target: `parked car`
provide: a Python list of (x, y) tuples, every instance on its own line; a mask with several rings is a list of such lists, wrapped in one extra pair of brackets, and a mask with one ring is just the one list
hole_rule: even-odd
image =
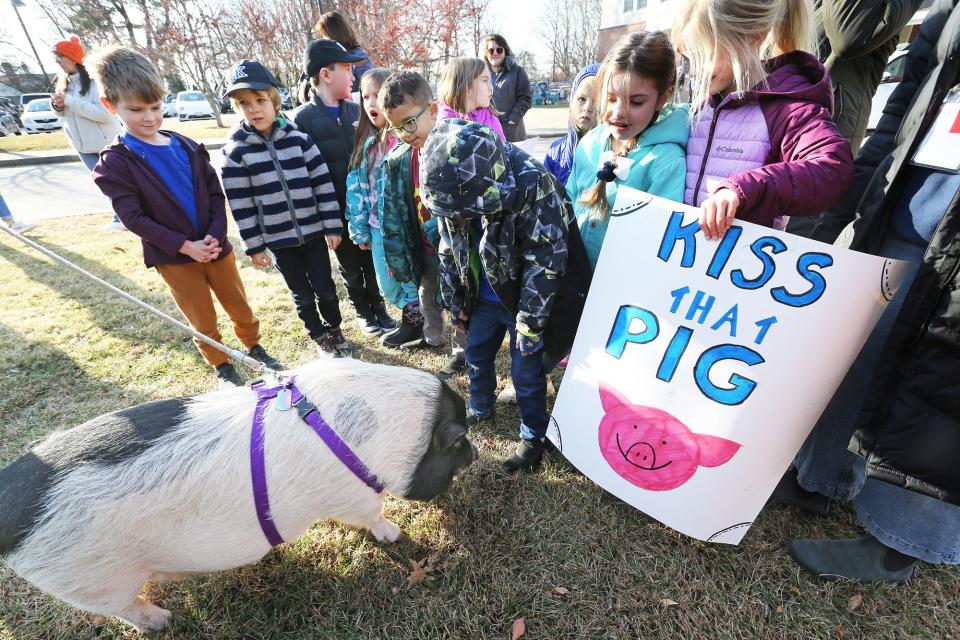
[(18, 101), (8, 97), (0, 97), (0, 112), (8, 114), (16, 121), (18, 126), (22, 128), (22, 123), (20, 118), (21, 114), (21, 110)]
[(53, 110), (51, 98), (44, 98), (31, 101), (27, 105), (22, 117), (23, 127), (29, 134), (60, 130), (63, 125), (63, 121), (59, 114)]
[(219, 101), (219, 105), (221, 114), (226, 114), (233, 113), (234, 111), (229, 97), (223, 94), (223, 90), (221, 90)]
[(292, 98), (289, 91), (285, 88), (280, 87), (279, 91), (281, 98), (281, 109), (293, 109), (293, 103)]
[(871, 134), (876, 128), (888, 99), (898, 85), (902, 81), (907, 59), (908, 47), (899, 47), (891, 55), (885, 67), (881, 81), (872, 99), (871, 111), (868, 119), (867, 134)]
[(14, 116), (4, 110), (0, 110), (0, 138), (9, 135), (20, 135), (23, 133), (23, 129), (21, 125)]
[(20, 113), (23, 114), (26, 110), (26, 106), (33, 101), (52, 97), (52, 94), (48, 93), (28, 93), (19, 95), (19, 101)]
[(195, 119), (199, 119), (214, 118), (214, 113), (207, 100), (206, 96), (201, 91), (182, 91), (177, 94), (176, 103), (176, 109), (178, 117), (181, 122), (186, 120)]
[(172, 94), (168, 94), (164, 99), (161, 106), (162, 114), (163, 118), (169, 117), (177, 116), (176, 103), (176, 96)]

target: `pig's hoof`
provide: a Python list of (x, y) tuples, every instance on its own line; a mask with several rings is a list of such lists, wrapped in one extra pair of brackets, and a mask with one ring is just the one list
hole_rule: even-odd
[(401, 528), (396, 524), (384, 518), (375, 523), (370, 529), (375, 538), (381, 542), (394, 542), (401, 536)]
[(158, 607), (143, 599), (139, 599), (137, 603), (128, 610), (119, 616), (129, 622), (142, 633), (150, 633), (160, 631), (167, 627), (170, 623), (172, 619), (172, 613), (168, 610)]

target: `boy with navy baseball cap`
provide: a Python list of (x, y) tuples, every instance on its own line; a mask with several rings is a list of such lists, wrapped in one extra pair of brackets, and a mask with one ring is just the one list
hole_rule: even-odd
[(276, 79), (260, 62), (245, 59), (238, 62), (228, 72), (225, 94), (244, 119), (233, 127), (228, 144), (223, 148), (224, 160), (221, 173), (225, 191), (247, 253), (254, 265), (267, 267), (275, 262), (292, 294), (298, 315), (320, 352), (336, 356), (349, 355), (350, 347), (340, 328), (342, 319), (328, 251), (339, 246), (343, 229), (340, 210), (327, 165), (310, 136), (300, 131), (279, 112), (281, 100)]

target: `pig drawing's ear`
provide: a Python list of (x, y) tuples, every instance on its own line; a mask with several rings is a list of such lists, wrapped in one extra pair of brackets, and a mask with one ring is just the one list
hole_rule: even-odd
[(467, 430), (465, 426), (455, 421), (448, 421), (434, 431), (433, 440), (436, 449), (441, 451), (447, 449), (454, 444), (457, 440), (466, 436)]
[(599, 392), (601, 403), (605, 413), (607, 413), (620, 406), (629, 406), (630, 402), (617, 391), (611, 387), (602, 382), (599, 384)]
[(715, 467), (723, 464), (730, 460), (739, 449), (741, 445), (735, 442), (719, 437), (702, 434), (694, 434), (697, 440), (700, 451), (699, 465), (706, 467)]

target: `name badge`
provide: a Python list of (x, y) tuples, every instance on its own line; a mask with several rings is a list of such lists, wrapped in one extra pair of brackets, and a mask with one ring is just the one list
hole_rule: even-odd
[(941, 106), (938, 114), (934, 122), (927, 132), (912, 159), (912, 164), (955, 173), (960, 171), (960, 84), (951, 89)]

